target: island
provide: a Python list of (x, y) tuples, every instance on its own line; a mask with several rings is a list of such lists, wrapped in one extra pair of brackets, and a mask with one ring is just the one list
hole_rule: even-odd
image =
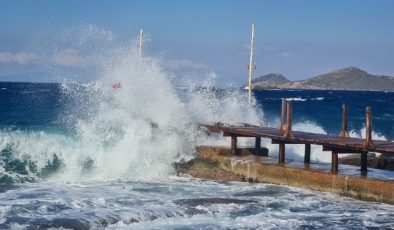
[(296, 81), (291, 81), (289, 80), (281, 74), (270, 74), (259, 77), (253, 80), (251, 87), (253, 90), (274, 89), (306, 89), (329, 90), (345, 90), (380, 91), (394, 91), (394, 77), (382, 75), (374, 75), (355, 67), (350, 67), (337, 70), (304, 80)]

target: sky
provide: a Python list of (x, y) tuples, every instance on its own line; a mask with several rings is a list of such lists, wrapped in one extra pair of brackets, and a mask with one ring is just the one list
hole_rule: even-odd
[[(52, 67), (60, 67), (66, 74), (69, 68), (84, 73), (84, 58), (92, 54), (85, 48), (69, 45), (77, 37), (84, 36), (80, 29), (89, 28), (106, 35), (116, 36), (117, 42), (125, 42), (137, 39), (139, 28), (143, 28), (147, 38), (146, 54), (164, 59), (163, 66), (177, 76), (191, 72), (215, 72), (217, 85), (236, 86), (243, 85), (247, 80), (247, 65), (249, 61), (249, 47), (252, 22), (256, 24), (255, 41), (255, 77), (271, 73), (280, 73), (291, 80), (301, 80), (334, 70), (351, 66), (358, 67), (372, 74), (394, 76), (394, 1), (388, 0), (268, 0), (142, 0), (138, 1), (126, 0), (77, 1), (73, 0), (1, 0), (0, 5), (0, 81), (22, 81), (55, 82), (60, 81)], [(81, 82), (89, 81), (84, 74), (79, 74), (75, 80)]]

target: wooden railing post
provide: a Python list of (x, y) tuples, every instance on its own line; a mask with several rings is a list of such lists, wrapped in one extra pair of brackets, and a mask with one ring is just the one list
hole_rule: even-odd
[(372, 109), (371, 107), (367, 107), (366, 110), (366, 136), (365, 147), (368, 148), (373, 148), (374, 146), (372, 139)]
[(287, 110), (287, 106), (286, 99), (284, 98), (282, 98), (281, 111), (281, 120), (280, 129), (281, 131), (285, 131), (286, 129), (286, 122)]
[[(365, 147), (368, 148), (374, 148), (374, 145), (372, 139), (372, 109), (371, 107), (367, 107), (366, 110), (366, 134)], [(368, 164), (368, 152), (366, 152), (361, 154), (361, 163), (360, 161), (361, 167), (361, 172), (367, 172)]]
[(344, 104), (342, 106), (342, 126), (341, 131), (339, 135), (340, 137), (344, 138), (348, 138), (349, 136), (349, 134), (347, 130), (347, 110), (348, 112), (347, 106), (348, 105)]
[(285, 132), (284, 137), (289, 138), (287, 137), (292, 137), (292, 104), (290, 101), (286, 103), (287, 105), (286, 111), (287, 110), (286, 129)]

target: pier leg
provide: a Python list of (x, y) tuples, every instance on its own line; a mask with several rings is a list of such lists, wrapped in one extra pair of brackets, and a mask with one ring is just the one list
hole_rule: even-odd
[(310, 162), (311, 146), (310, 144), (305, 144), (305, 148), (304, 163), (305, 163), (309, 164)]
[(235, 136), (231, 136), (231, 150), (233, 155), (237, 155), (237, 137)]
[(283, 143), (279, 143), (279, 163), (285, 163), (285, 144), (282, 142)]
[(337, 171), (338, 173), (338, 153), (334, 151), (332, 151), (332, 160), (331, 171), (336, 173)]
[(261, 144), (261, 139), (260, 137), (256, 137), (255, 140), (255, 154), (258, 155), (260, 154)]
[(368, 153), (366, 152), (362, 153), (361, 154), (361, 171), (363, 172), (367, 172), (368, 162), (367, 157)]

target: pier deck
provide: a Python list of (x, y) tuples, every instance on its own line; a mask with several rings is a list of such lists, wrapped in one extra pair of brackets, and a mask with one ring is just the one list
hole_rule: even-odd
[[(284, 144), (302, 144), (306, 145), (304, 163), (310, 163), (310, 145), (313, 144), (322, 146), (324, 151), (331, 151), (333, 156), (332, 169), (334, 171), (338, 171), (338, 165), (337, 154), (344, 153), (360, 153), (363, 157), (367, 157), (367, 152), (375, 152), (389, 154), (394, 154), (394, 142), (377, 140), (373, 140), (373, 146), (366, 146), (366, 139), (358, 138), (345, 138), (337, 136), (311, 133), (296, 131), (292, 131), (292, 135), (286, 137), (285, 132), (277, 128), (248, 126), (224, 126), (202, 125), (202, 126), (207, 128), (212, 132), (221, 132), (224, 136), (228, 136), (232, 137), (232, 148), (233, 154), (237, 155), (236, 137), (244, 137), (267, 138), (271, 139), (273, 144), (280, 144), (279, 163), (284, 163), (284, 157), (285, 153)], [(258, 139), (256, 139), (256, 151), (260, 148)], [(362, 164), (362, 171), (366, 171), (366, 166)], [(361, 162), (367, 162), (367, 158)]]
[(277, 128), (248, 126), (224, 126), (202, 125), (211, 131), (218, 132), (223, 132), (224, 136), (251, 137), (259, 137), (272, 139), (274, 143), (284, 142), (290, 144), (310, 144), (321, 145), (328, 149), (330, 148), (335, 149), (340, 149), (349, 151), (368, 152), (373, 152), (394, 154), (394, 142), (377, 140), (373, 140), (374, 147), (367, 147), (365, 144), (365, 139), (359, 138), (344, 138), (337, 136), (296, 131), (292, 131), (292, 137), (285, 137), (284, 132)]
[(361, 171), (367, 172), (367, 160), (368, 152), (374, 152), (394, 155), (394, 142), (378, 140), (372, 140), (372, 110), (368, 107), (366, 110), (366, 139), (349, 137), (347, 130), (347, 109), (345, 105), (343, 106), (342, 129), (338, 136), (312, 133), (291, 130), (292, 112), (291, 102), (282, 100), (282, 107), (281, 124), (279, 128), (252, 126), (248, 125), (240, 126), (210, 125), (200, 125), (212, 132), (221, 132), (225, 136), (231, 136), (231, 149), (233, 154), (237, 156), (237, 137), (256, 137), (256, 153), (258, 154), (261, 147), (261, 138), (266, 138), (271, 139), (273, 144), (279, 144), (279, 163), (285, 163), (285, 144), (304, 144), (305, 148), (304, 163), (310, 163), (311, 144), (323, 146), (323, 151), (330, 151), (332, 155), (332, 160), (331, 169), (334, 173), (338, 171), (338, 154), (345, 153), (359, 153), (361, 156)]

